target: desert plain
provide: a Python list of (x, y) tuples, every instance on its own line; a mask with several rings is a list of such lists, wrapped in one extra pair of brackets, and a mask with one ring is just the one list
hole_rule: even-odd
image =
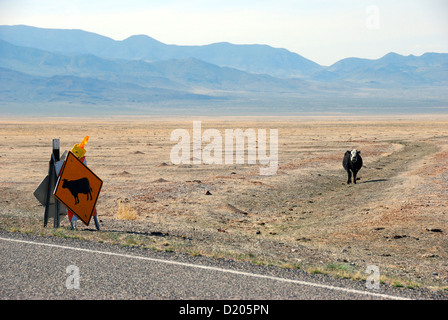
[[(267, 266), (271, 265), (363, 281), (369, 276), (367, 266), (377, 266), (382, 284), (410, 290), (423, 287), (447, 294), (448, 284), (448, 115), (368, 116), (340, 116), (321, 117), (183, 117), (116, 117), (90, 119), (78, 118), (0, 118), (0, 229), (12, 232), (22, 232), (47, 237), (53, 236), (78, 239), (220, 259), (236, 259)], [(97, 205), (101, 231), (96, 230), (92, 221), (88, 227), (78, 220), (76, 231), (71, 229), (67, 216), (62, 216), (60, 228), (53, 228), (52, 221), (43, 228), (44, 208), (32, 194), (47, 174), (53, 139), (60, 139), (61, 153), (82, 140), (87, 134), (90, 138), (86, 146), (87, 166), (104, 181)], [(201, 121), (202, 130), (215, 129), (224, 135), (226, 129), (278, 130), (278, 167), (274, 175), (260, 175), (260, 162), (251, 165), (247, 160), (242, 164), (232, 163), (215, 164), (193, 163), (172, 164), (170, 153), (177, 142), (169, 139), (175, 129), (185, 129), (192, 133), (193, 121)], [(357, 184), (348, 184), (342, 161), (345, 150), (360, 149), (364, 164), (359, 173)], [(202, 141), (202, 151), (208, 143)], [(240, 152), (247, 152), (247, 145)]]

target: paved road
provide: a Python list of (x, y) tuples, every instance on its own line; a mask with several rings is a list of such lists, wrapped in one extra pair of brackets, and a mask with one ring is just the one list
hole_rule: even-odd
[(342, 280), (332, 280), (321, 275), (310, 275), (298, 270), (286, 270), (278, 268), (261, 267), (233, 261), (210, 259), (170, 253), (160, 253), (149, 250), (132, 249), (89, 242), (68, 239), (35, 237), (17, 233), (0, 232), (0, 299), (55, 299), (59, 300), (76, 299), (108, 299), (223, 300), (244, 300), (353, 299), (401, 299), (402, 295), (384, 289), (370, 290), (361, 284)]

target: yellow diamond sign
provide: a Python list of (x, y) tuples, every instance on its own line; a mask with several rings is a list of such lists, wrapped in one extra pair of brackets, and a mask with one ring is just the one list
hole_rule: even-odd
[(61, 170), (54, 192), (54, 196), (78, 217), (84, 224), (88, 225), (93, 214), (103, 181), (94, 173), (80, 160), (70, 151)]

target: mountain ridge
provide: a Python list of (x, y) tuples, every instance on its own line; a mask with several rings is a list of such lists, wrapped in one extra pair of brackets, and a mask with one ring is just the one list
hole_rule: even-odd
[[(253, 73), (266, 73), (266, 62), (275, 58), (288, 60), (288, 64), (283, 68), (278, 68), (278, 64), (268, 68), (271, 75), (286, 77), (300, 77), (309, 75), (302, 72), (301, 65), (305, 66), (306, 72), (314, 72), (320, 70), (320, 65), (297, 54), (284, 49), (278, 49), (265, 45), (236, 45), (226, 42), (220, 42), (202, 46), (190, 46), (168, 45), (146, 35), (139, 35), (131, 36), (123, 40), (116, 40), (90, 32), (77, 29), (47, 29), (21, 25), (19, 26), (0, 26), (0, 39), (22, 47), (31, 47), (47, 51), (68, 54), (80, 54), (87, 53), (109, 59), (138, 60), (158, 61), (194, 57), (207, 62), (221, 66), (231, 67)], [(223, 61), (223, 57), (237, 57), (236, 61), (227, 60)], [(244, 68), (243, 63), (251, 62), (250, 68)], [(254, 50), (258, 52), (255, 57), (253, 53)]]
[(24, 26), (0, 26), (0, 73), (5, 87), (0, 89), (0, 105), (11, 103), (32, 103), (32, 98), (43, 103), (54, 103), (110, 105), (116, 110), (123, 104), (150, 109), (163, 102), (171, 102), (174, 107), (181, 101), (201, 104), (204, 100), (213, 108), (225, 107), (234, 110), (235, 106), (262, 106), (266, 109), (277, 110), (307, 110), (307, 108), (364, 110), (383, 107), (418, 108), (434, 107), (444, 111), (448, 104), (448, 53), (426, 53), (419, 56), (405, 56), (392, 52), (378, 59), (346, 58), (326, 67), (283, 49), (261, 44), (239, 45), (223, 42), (202, 46), (189, 46), (167, 45), (146, 35), (135, 35), (119, 41), (89, 32), (78, 30), (46, 29)]

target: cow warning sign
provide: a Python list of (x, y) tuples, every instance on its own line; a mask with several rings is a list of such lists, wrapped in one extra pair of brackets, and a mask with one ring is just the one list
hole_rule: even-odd
[(92, 216), (102, 185), (102, 180), (97, 176), (70, 151), (61, 170), (57, 183), (55, 187), (54, 196), (77, 216), (84, 224), (88, 225)]

